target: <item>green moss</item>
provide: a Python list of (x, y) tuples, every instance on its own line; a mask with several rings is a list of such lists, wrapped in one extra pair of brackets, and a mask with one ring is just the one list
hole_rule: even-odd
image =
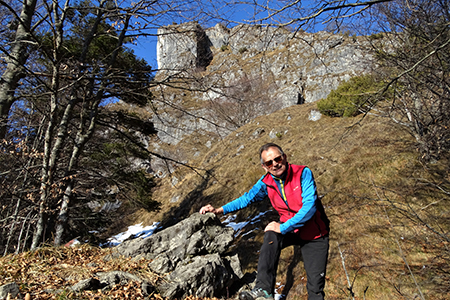
[(368, 37), (370, 41), (371, 40), (376, 40), (381, 39), (385, 36), (384, 35), (383, 33), (379, 33), (375, 34), (372, 34)]

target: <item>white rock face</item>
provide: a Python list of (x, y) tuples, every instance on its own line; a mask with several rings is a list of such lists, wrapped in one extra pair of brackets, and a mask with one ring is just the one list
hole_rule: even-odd
[[(196, 108), (189, 107), (176, 115), (160, 113), (158, 117), (153, 119), (161, 141), (175, 145), (187, 135), (200, 131), (205, 133), (212, 132), (227, 135), (231, 129), (207, 112), (208, 103), (227, 103), (227, 96), (234, 91), (233, 98), (260, 98), (267, 102), (251, 106), (254, 116), (268, 114), (276, 110), (294, 105), (317, 101), (325, 97), (342, 82), (354, 76), (369, 72), (372, 66), (371, 56), (363, 50), (364, 40), (325, 32), (320, 32), (313, 34), (302, 32), (293, 33), (283, 28), (241, 25), (230, 29), (220, 24), (204, 30), (196, 22), (162, 27), (158, 31), (157, 55), (159, 70), (157, 77), (169, 80), (175, 73), (178, 79), (193, 80), (186, 86), (196, 92), (189, 92), (189, 103), (197, 103)], [(165, 95), (165, 101), (169, 100), (173, 103), (182, 103), (184, 98), (173, 91)], [(244, 88), (250, 82), (250, 88)], [(213, 120), (215, 124), (206, 120)]]
[(225, 46), (229, 44), (230, 31), (231, 30), (220, 24), (217, 24), (217, 25), (211, 28), (209, 28), (205, 30), (206, 34), (210, 41), (210, 45), (215, 48), (219, 49), (223, 46)]
[[(158, 68), (161, 70), (174, 70), (189, 67), (193, 67), (195, 63), (197, 47), (197, 43), (194, 35), (187, 27), (182, 28), (183, 34), (178, 34), (173, 27), (160, 27), (158, 31), (157, 58)], [(176, 55), (183, 53), (183, 56)]]
[[(159, 69), (191, 71), (200, 66), (208, 66), (208, 71), (212, 74), (221, 70), (222, 80), (224, 86), (243, 77), (245, 65), (259, 66), (251, 69), (251, 74), (244, 75), (269, 77), (274, 78), (278, 88), (275, 98), (283, 102), (284, 107), (297, 104), (301, 102), (313, 102), (325, 97), (342, 82), (355, 75), (364, 73), (371, 67), (369, 54), (361, 52), (361, 45), (360, 41), (349, 42), (350, 38), (323, 32), (313, 34), (305, 33), (292, 33), (283, 28), (242, 25), (229, 29), (219, 24), (204, 31), (196, 22), (160, 28), (157, 48)], [(219, 65), (210, 64), (212, 53), (223, 55), (220, 50), (222, 46), (227, 46), (232, 53), (241, 57), (237, 60), (229, 54), (231, 62), (223, 62)], [(270, 55), (273, 50), (280, 52), (275, 55)], [(264, 57), (255, 57), (260, 53), (265, 53)], [(203, 79), (208, 85), (208, 74)], [(204, 95), (204, 99), (209, 99), (211, 95)], [(236, 67), (239, 63), (242, 67)], [(212, 93), (210, 89), (207, 93)]]
[(191, 70), (197, 67), (204, 67), (202, 64), (207, 62), (210, 58), (209, 41), (206, 37), (204, 30), (195, 22), (185, 24), (162, 27), (158, 29), (157, 57), (158, 69), (163, 71), (167, 71), (171, 74), (175, 73), (181, 70)]
[(248, 49), (246, 50), (255, 49), (258, 51), (270, 51), (275, 49), (282, 45), (289, 37), (290, 34), (285, 28), (261, 26), (240, 25), (233, 28), (230, 33), (230, 43), (231, 48), (234, 53), (242, 52), (243, 49)]

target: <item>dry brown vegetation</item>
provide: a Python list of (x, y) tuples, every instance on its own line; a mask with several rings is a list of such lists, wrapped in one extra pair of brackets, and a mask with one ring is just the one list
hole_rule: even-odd
[[(159, 278), (147, 270), (147, 262), (142, 260), (135, 260), (120, 258), (108, 260), (103, 259), (111, 250), (84, 245), (80, 247), (44, 247), (32, 252), (23, 253), (16, 255), (10, 255), (1, 259), (0, 284), (13, 281), (19, 284), (22, 294), (30, 294), (32, 299), (145, 299), (139, 283), (131, 282), (125, 286), (119, 285), (108, 291), (84, 291), (80, 293), (75, 293), (68, 288), (83, 279), (94, 277), (96, 272), (123, 271), (138, 275), (151, 282)], [(154, 296), (150, 299), (163, 299), (160, 297)]]
[[(257, 150), (263, 144), (272, 140), (281, 145), (287, 154), (290, 162), (307, 165), (314, 172), (319, 191), (332, 223), (330, 261), (328, 269), (327, 293), (329, 299), (342, 299), (350, 296), (339, 244), (355, 297), (370, 299), (406, 299), (422, 293), (426, 299), (444, 299), (448, 297), (448, 267), (442, 267), (448, 257), (448, 210), (444, 204), (448, 202), (449, 178), (447, 160), (443, 159), (434, 164), (424, 165), (419, 162), (413, 139), (406, 133), (388, 123), (387, 119), (367, 116), (362, 122), (359, 118), (334, 118), (324, 117), (316, 122), (308, 120), (308, 116), (315, 103), (287, 108), (267, 116), (260, 117), (237, 130), (207, 151), (205, 155), (191, 162), (203, 176), (198, 175), (186, 169), (180, 169), (173, 174), (179, 181), (177, 185), (169, 188), (165, 185), (155, 192), (155, 197), (166, 202), (161, 211), (147, 215), (150, 220), (169, 224), (194, 212), (207, 203), (222, 205), (247, 191), (264, 172), (259, 165)], [(294, 267), (290, 265), (294, 249), (287, 249), (283, 252), (279, 270), (280, 282), (284, 285), (289, 278), (285, 278), (286, 271), (292, 270), (294, 282), (288, 296), (301, 299), (306, 297), (304, 274), (301, 263)], [(245, 272), (255, 271), (257, 256), (262, 237), (262, 229), (239, 238), (234, 250), (239, 253)], [(261, 209), (268, 209), (268, 203), (251, 207), (238, 213), (238, 221), (255, 214)], [(254, 227), (263, 228), (264, 224), (248, 225), (243, 233), (251, 231)], [(166, 203), (175, 196), (181, 199), (175, 203)], [(268, 138), (271, 131), (278, 133), (275, 139)], [(267, 223), (270, 218), (276, 218), (276, 214), (272, 214), (262, 223)], [(141, 214), (138, 219), (145, 222), (146, 214)], [(259, 129), (265, 129), (261, 135), (254, 135)], [(189, 141), (185, 141), (183, 148), (189, 148)]]
[[(196, 168), (197, 173), (187, 168), (179, 168), (172, 176), (160, 182), (153, 197), (161, 203), (161, 209), (155, 212), (137, 211), (123, 222), (121, 230), (137, 221), (149, 225), (156, 221), (169, 225), (184, 218), (206, 204), (222, 205), (247, 191), (263, 173), (257, 154), (258, 148), (266, 142), (276, 142), (283, 147), (291, 163), (308, 165), (314, 173), (322, 200), (331, 221), (330, 250), (326, 289), (327, 299), (351, 299), (351, 291), (356, 299), (448, 299), (450, 295), (449, 245), (448, 241), (449, 219), (449, 170), (446, 158), (429, 165), (419, 163), (412, 138), (383, 119), (368, 116), (364, 119), (323, 117), (318, 121), (308, 121), (308, 115), (316, 104), (307, 104), (287, 108), (251, 121), (208, 149), (204, 146), (203, 156), (191, 157), (189, 164)], [(145, 264), (124, 260), (119, 263), (101, 261), (105, 250), (86, 248), (77, 249), (57, 248), (7, 257), (0, 260), (1, 269), (0, 284), (15, 280), (24, 292), (37, 293), (36, 299), (66, 299), (42, 292), (50, 285), (63, 289), (68, 283), (65, 273), (48, 273), (64, 265), (74, 265), (80, 280), (91, 271), (88, 262), (94, 261), (102, 268), (126, 270), (146, 273)], [(283, 250), (279, 268), (280, 293), (287, 294), (288, 299), (306, 299), (305, 276), (298, 249), (288, 248)], [(271, 212), (262, 222), (248, 225), (240, 235), (231, 251), (239, 253), (244, 272), (254, 272), (263, 234), (261, 228), (277, 215)], [(238, 212), (237, 222), (270, 208), (268, 202)], [(194, 140), (186, 140), (176, 147), (190, 153)], [(140, 292), (139, 286), (126, 288), (132, 298), (137, 299)], [(65, 298), (91, 298), (91, 296), (66, 293)], [(196, 145), (206, 144), (207, 137), (195, 136)], [(115, 298), (113, 294), (96, 294), (97, 299)], [(87, 255), (75, 263), (70, 257)], [(41, 272), (31, 266), (38, 265), (37, 259), (41, 262)], [(268, 136), (271, 131), (277, 133), (273, 140)], [(179, 183), (172, 186), (174, 176)], [(179, 199), (176, 203), (170, 199)], [(350, 290), (346, 272), (350, 281)]]

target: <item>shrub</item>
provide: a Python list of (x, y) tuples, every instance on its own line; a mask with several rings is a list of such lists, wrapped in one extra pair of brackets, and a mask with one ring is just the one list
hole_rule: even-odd
[(372, 101), (371, 100), (377, 92), (382, 88), (384, 83), (381, 81), (377, 81), (373, 75), (363, 75), (359, 76), (353, 77), (348, 81), (341, 83), (336, 90), (331, 91), (327, 98), (319, 100), (317, 104), (319, 110), (322, 114), (334, 117), (348, 117), (355, 116), (370, 109)]
[(249, 50), (245, 47), (243, 47), (239, 49), (239, 53), (242, 54), (247, 51)]
[(226, 45), (222, 45), (221, 48), (222, 53), (223, 52), (228, 50), (228, 46)]
[(376, 33), (372, 34), (368, 37), (370, 41), (371, 40), (376, 40), (381, 39), (385, 36), (384, 35), (383, 33)]

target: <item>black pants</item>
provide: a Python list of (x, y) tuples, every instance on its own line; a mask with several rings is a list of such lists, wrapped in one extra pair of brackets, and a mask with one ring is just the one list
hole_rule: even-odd
[(329, 243), (329, 238), (326, 236), (310, 241), (301, 240), (296, 233), (289, 233), (284, 235), (271, 231), (265, 232), (264, 241), (260, 251), (257, 278), (255, 287), (263, 289), (270, 293), (274, 293), (278, 263), (281, 249), (291, 245), (300, 245), (307, 277), (307, 283), (308, 299), (312, 300), (319, 299), (324, 299), (324, 292), (326, 268), (328, 255)]

